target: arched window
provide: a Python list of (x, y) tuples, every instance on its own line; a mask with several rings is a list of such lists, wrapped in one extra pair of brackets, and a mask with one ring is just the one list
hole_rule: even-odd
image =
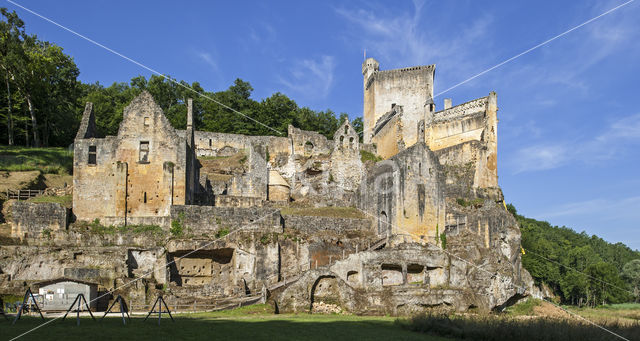
[(345, 124), (344, 134), (348, 134), (348, 127), (350, 126), (346, 125)]
[(310, 141), (306, 141), (308, 142), (305, 142), (304, 149), (305, 153), (311, 153), (314, 147), (314, 146)]
[(381, 235), (385, 234), (385, 233), (388, 229), (388, 219), (387, 215), (385, 211), (381, 211), (379, 216), (378, 223), (378, 234)]
[(343, 146), (344, 142), (344, 136), (340, 136), (340, 146)]
[(352, 137), (350, 137), (349, 142), (349, 147), (352, 148), (353, 148), (353, 146), (354, 138)]

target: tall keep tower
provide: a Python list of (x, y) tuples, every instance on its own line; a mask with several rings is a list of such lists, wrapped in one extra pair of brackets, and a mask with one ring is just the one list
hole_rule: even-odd
[(404, 142), (407, 147), (416, 143), (418, 138), (417, 127), (419, 122), (424, 119), (428, 110), (425, 106), (433, 96), (433, 87), (435, 71), (435, 65), (421, 66), (390, 70), (379, 71), (379, 62), (372, 58), (367, 58), (362, 65), (362, 71), (364, 79), (364, 103), (363, 116), (364, 130), (363, 135), (364, 143), (371, 143), (373, 135), (375, 135), (374, 127), (380, 118), (391, 110), (393, 105), (403, 106), (403, 113), (400, 120), (403, 127), (403, 136)]

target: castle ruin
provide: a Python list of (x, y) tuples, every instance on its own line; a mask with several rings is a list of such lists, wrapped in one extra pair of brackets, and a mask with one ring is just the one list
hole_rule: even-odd
[[(470, 308), (497, 309), (531, 293), (532, 281), (520, 262), (520, 233), (516, 221), (505, 209), (497, 174), (497, 100), (496, 93), (452, 107), (448, 98), (439, 112), (433, 100), (435, 65), (380, 71), (378, 62), (370, 57), (363, 63), (364, 119), (363, 141), (347, 119), (331, 138), (289, 126), (286, 137), (254, 136), (196, 131), (190, 99), (187, 103), (187, 130), (175, 130), (148, 92), (143, 92), (126, 107), (117, 136), (98, 137), (91, 103), (87, 104), (74, 145), (74, 176), (73, 209), (69, 211), (52, 204), (13, 203), (12, 236), (21, 242), (0, 249), (0, 284), (17, 291), (29, 283), (64, 278), (97, 283), (102, 290), (117, 290), (130, 280), (144, 276), (144, 280), (124, 290), (132, 302), (147, 302), (146, 291), (166, 286), (165, 298), (188, 303), (199, 299), (248, 301), (267, 298), (282, 312), (313, 311), (320, 302), (344, 311), (399, 314), (435, 308), (465, 310)], [(114, 234), (95, 234), (96, 226), (120, 226)], [(155, 232), (145, 232), (144, 226), (156, 226)], [(376, 154), (378, 162), (363, 156)]]

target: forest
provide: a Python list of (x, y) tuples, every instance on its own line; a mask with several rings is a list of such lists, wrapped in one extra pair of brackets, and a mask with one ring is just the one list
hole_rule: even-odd
[[(105, 86), (99, 83), (86, 84), (78, 80), (79, 70), (72, 57), (64, 53), (63, 48), (53, 43), (40, 40), (37, 36), (26, 34), (25, 24), (15, 13), (2, 8), (0, 26), (0, 70), (2, 78), (0, 85), (0, 116), (6, 127), (0, 131), (0, 140), (4, 144), (37, 147), (59, 146), (65, 147), (71, 144), (77, 131), (85, 103), (92, 101), (99, 133), (103, 136), (116, 134), (122, 117), (123, 110), (135, 96), (145, 89), (151, 93), (175, 128), (184, 130), (186, 123), (186, 98), (193, 98), (195, 123), (198, 130), (253, 135), (273, 135), (286, 136), (289, 123), (304, 130), (316, 131), (330, 138), (348, 115), (342, 112), (338, 117), (332, 110), (316, 111), (306, 107), (299, 107), (294, 100), (281, 93), (276, 93), (267, 98), (257, 101), (251, 98), (253, 88), (248, 82), (238, 79), (226, 90), (215, 92), (205, 90), (198, 82), (189, 83), (158, 75), (133, 77), (129, 82), (121, 82)], [(357, 131), (362, 131), (362, 118), (357, 118), (352, 123)], [(242, 113), (245, 117), (219, 105), (215, 101), (222, 103)]]
[(540, 221), (520, 215), (512, 204), (508, 204), (507, 208), (516, 218), (521, 228), (523, 253), (522, 260), (523, 266), (530, 272), (537, 284), (543, 284), (553, 291), (560, 302), (568, 304), (596, 306), (596, 305), (637, 301), (640, 283), (640, 252), (631, 249), (622, 243), (610, 243), (594, 235), (590, 236), (584, 232), (579, 233), (570, 228), (554, 226), (545, 221)]

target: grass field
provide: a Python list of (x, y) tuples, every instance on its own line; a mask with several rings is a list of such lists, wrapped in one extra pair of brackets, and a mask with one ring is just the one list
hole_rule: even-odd
[[(176, 314), (174, 323), (164, 317), (158, 327), (157, 318), (143, 322), (143, 317), (135, 316), (129, 325), (124, 326), (120, 318), (114, 315), (101, 322), (94, 322), (88, 317), (82, 317), (80, 326), (76, 326), (75, 317), (64, 321), (60, 319), (52, 322), (20, 338), (20, 340), (197, 340), (413, 340), (449, 340), (445, 338), (417, 333), (403, 328), (391, 317), (367, 317), (336, 315), (278, 315), (262, 313), (219, 313)], [(20, 320), (13, 327), (10, 322), (0, 320), (0, 335), (8, 340), (41, 324), (41, 320), (31, 317)]]
[[(88, 317), (82, 317), (80, 326), (76, 326), (76, 320), (73, 316), (64, 321), (58, 319), (20, 338), (22, 340), (119, 340), (123, 339), (138, 340), (233, 340), (240, 339), (263, 340), (454, 340), (554, 340), (611, 340), (617, 338), (598, 327), (584, 323), (570, 316), (551, 318), (547, 316), (533, 316), (541, 313), (544, 302), (528, 301), (511, 313), (496, 315), (423, 315), (412, 318), (401, 318), (378, 316), (287, 314), (275, 315), (270, 305), (256, 305), (230, 310), (216, 312), (174, 315), (175, 322), (171, 322), (166, 314), (158, 327), (157, 315), (144, 323), (143, 316), (137, 315), (125, 326), (117, 315), (113, 315), (101, 322), (94, 322)], [(640, 312), (640, 304), (626, 304), (595, 308), (572, 309), (616, 333), (631, 340), (636, 340), (640, 335), (640, 323), (627, 315)], [(0, 319), (0, 337), (10, 339), (41, 325), (43, 321), (34, 317), (26, 317), (12, 326), (11, 322)], [(619, 314), (625, 314), (630, 321), (622, 323), (618, 318)]]
[(60, 174), (71, 174), (73, 161), (73, 153), (64, 148), (53, 147), (47, 148), (32, 148), (18, 147), (0, 146), (0, 171), (26, 171), (37, 170), (47, 174), (51, 173)]
[(57, 203), (65, 207), (70, 208), (72, 207), (72, 199), (73, 201), (72, 195), (65, 195), (63, 196), (41, 196), (35, 197), (28, 199), (29, 202), (40, 203)]
[(616, 321), (621, 324), (634, 325), (638, 325), (640, 322), (640, 304), (636, 303), (626, 303), (624, 304), (606, 305), (594, 308), (582, 307), (584, 308), (570, 307), (564, 307), (568, 310), (596, 322), (605, 321), (603, 322), (612, 321)]

